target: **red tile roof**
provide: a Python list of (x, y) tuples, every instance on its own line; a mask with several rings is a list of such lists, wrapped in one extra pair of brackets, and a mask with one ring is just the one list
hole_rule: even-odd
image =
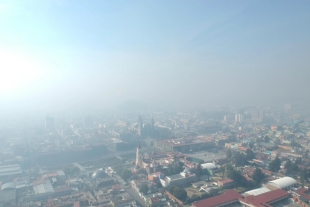
[(57, 172), (55, 172), (47, 174), (48, 177), (57, 177), (58, 176)]
[(40, 184), (44, 184), (46, 181), (42, 179), (43, 180), (39, 180), (32, 182), (33, 186), (40, 185)]
[(296, 193), (309, 201), (310, 201), (310, 195), (308, 193), (309, 189), (305, 188), (301, 188), (295, 191), (295, 193)]
[(242, 196), (237, 192), (233, 190), (228, 190), (223, 193), (223, 194), (213, 197), (198, 201), (193, 203), (192, 205), (196, 207), (214, 207), (218, 205), (223, 204), (229, 203), (234, 201), (238, 201), (239, 198), (242, 198)]

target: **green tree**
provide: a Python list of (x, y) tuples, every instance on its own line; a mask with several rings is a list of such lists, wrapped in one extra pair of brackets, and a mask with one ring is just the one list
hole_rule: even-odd
[(309, 175), (306, 169), (303, 169), (300, 173), (300, 181), (303, 188), (305, 184), (305, 183), (308, 179), (308, 175)]
[(265, 178), (265, 175), (260, 168), (256, 168), (252, 176), (253, 180), (258, 184), (262, 182), (261, 181)]
[(248, 163), (246, 157), (246, 155), (237, 151), (233, 153), (233, 155), (236, 167), (237, 166), (243, 166), (247, 164)]
[(63, 168), (64, 173), (67, 175), (73, 175), (81, 171), (80, 170), (78, 167), (74, 166), (67, 166)]
[(211, 196), (207, 193), (203, 193), (200, 195), (200, 199), (204, 199), (209, 197)]
[(124, 169), (121, 173), (121, 175), (120, 175), (122, 179), (126, 181), (132, 176), (132, 172), (130, 170), (126, 169)]
[(177, 198), (182, 201), (186, 201), (187, 197), (187, 192), (183, 189), (179, 187), (175, 186), (173, 186), (169, 188), (168, 191)]
[(76, 166), (71, 166), (70, 169), (71, 174), (75, 174), (80, 172), (80, 169)]
[(277, 131), (282, 131), (283, 130), (283, 126), (277, 126)]
[(149, 189), (147, 184), (145, 183), (143, 183), (140, 188), (140, 192), (144, 193), (142, 194), (147, 194), (147, 193)]
[(168, 167), (167, 171), (168, 175), (173, 175), (174, 174), (174, 170), (171, 164), (169, 164)]
[(196, 194), (193, 194), (191, 197), (191, 202), (197, 201), (200, 200), (200, 196)]
[(284, 167), (286, 170), (286, 174), (288, 175), (292, 173), (292, 166), (293, 164), (291, 160), (287, 160), (284, 166)]
[(231, 159), (232, 159), (232, 153), (231, 149), (228, 149), (226, 152), (226, 158)]
[(248, 146), (249, 146), (250, 149), (253, 149), (254, 145), (254, 143), (253, 142), (249, 142)]
[(247, 181), (244, 176), (231, 165), (226, 165), (226, 176), (231, 179), (235, 181), (238, 185), (246, 187), (248, 185)]
[(291, 168), (292, 164), (293, 164), (291, 160), (287, 160), (284, 166), (284, 168), (288, 170), (289, 169)]
[(255, 158), (255, 154), (254, 153), (251, 149), (247, 149), (246, 152), (246, 158), (247, 160), (251, 160)]
[(279, 158), (277, 157), (269, 163), (269, 170), (273, 172), (278, 172), (280, 170), (281, 162)]
[(301, 158), (297, 158), (294, 163), (297, 165), (300, 164), (302, 164), (302, 159)]
[(265, 137), (264, 135), (264, 142), (268, 143), (270, 141), (270, 137), (266, 135)]
[(160, 181), (159, 181), (157, 182), (156, 183), (156, 187), (158, 188), (162, 188), (162, 185)]
[(196, 169), (195, 175), (196, 173), (197, 178), (201, 178), (200, 177), (202, 174), (202, 169), (200, 164), (199, 164)]
[(223, 166), (221, 166), (219, 170), (221, 173), (223, 179), (225, 176), (225, 167)]

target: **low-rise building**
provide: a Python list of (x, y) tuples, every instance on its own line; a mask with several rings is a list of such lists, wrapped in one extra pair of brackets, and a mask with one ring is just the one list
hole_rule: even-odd
[(272, 207), (274, 203), (280, 206), (285, 206), (280, 204), (280, 203), (286, 200), (290, 197), (290, 194), (287, 192), (281, 189), (277, 189), (277, 190), (270, 191), (262, 194), (256, 195), (251, 195), (244, 198), (239, 198), (240, 203), (245, 207)]
[(289, 190), (293, 187), (296, 186), (297, 182), (296, 180), (290, 177), (283, 177), (278, 179), (270, 181), (266, 184), (266, 187), (272, 190), (278, 189)]
[(114, 206), (112, 207), (121, 207), (131, 205), (131, 204), (134, 199), (126, 192), (122, 193), (116, 195), (112, 195), (109, 197), (112, 205)]
[(174, 186), (185, 186), (197, 181), (197, 178), (195, 174), (188, 173), (184, 172), (182, 172), (179, 174), (168, 176), (164, 177), (166, 178), (160, 179), (160, 181), (163, 187)]
[(233, 190), (228, 190), (223, 193), (223, 194), (209, 198), (198, 201), (192, 203), (192, 207), (220, 207), (224, 206), (235, 205), (240, 203), (239, 200), (242, 196), (237, 192)]
[(228, 179), (224, 179), (218, 180), (218, 187), (226, 188), (230, 188), (234, 186), (234, 184), (235, 184), (233, 180), (226, 178)]

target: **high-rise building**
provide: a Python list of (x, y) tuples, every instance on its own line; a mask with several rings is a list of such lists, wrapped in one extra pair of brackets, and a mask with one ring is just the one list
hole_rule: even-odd
[(50, 130), (54, 129), (55, 125), (54, 127), (54, 118), (52, 117), (47, 116), (45, 120), (45, 128), (49, 130)]
[(223, 120), (226, 122), (233, 122), (235, 119), (234, 115), (225, 115)]
[(142, 136), (143, 130), (143, 121), (141, 115), (139, 115), (138, 120), (139, 127), (138, 132), (139, 136)]
[(236, 114), (235, 117), (235, 121), (238, 122), (242, 122), (243, 120), (243, 115), (241, 114)]
[(135, 162), (136, 166), (142, 167), (142, 155), (141, 148), (140, 144), (137, 148), (136, 153), (136, 164)]
[(262, 111), (255, 110), (251, 112), (251, 120), (254, 122), (262, 122), (262, 121), (264, 117), (264, 112)]

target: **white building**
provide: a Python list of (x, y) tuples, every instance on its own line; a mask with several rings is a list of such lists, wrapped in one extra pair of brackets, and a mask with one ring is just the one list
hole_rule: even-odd
[(285, 177), (281, 178), (271, 181), (266, 184), (266, 187), (272, 190), (276, 189), (289, 190), (297, 184), (297, 181), (294, 179), (290, 177)]
[(238, 122), (242, 122), (243, 120), (243, 115), (241, 114), (236, 114), (235, 117), (235, 121)]

